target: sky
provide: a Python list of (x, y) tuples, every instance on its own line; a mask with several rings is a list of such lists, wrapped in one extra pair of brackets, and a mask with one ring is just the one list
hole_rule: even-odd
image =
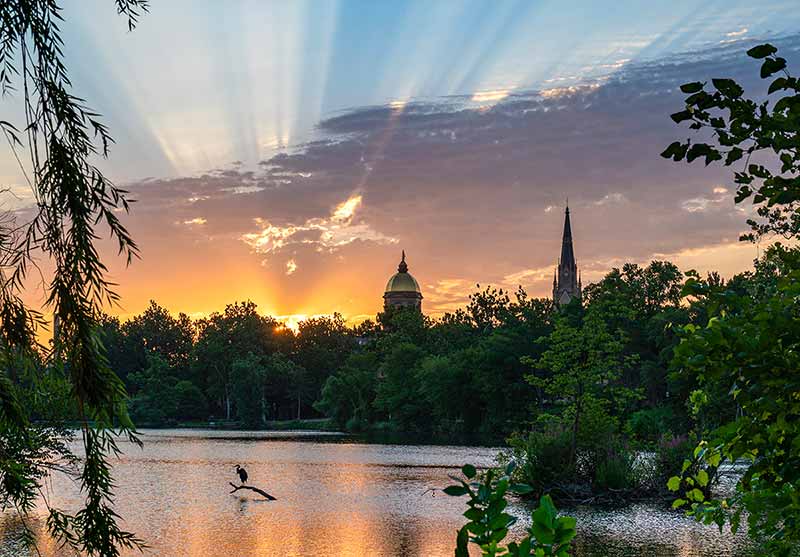
[[(340, 312), (353, 323), (380, 312), (384, 287), (405, 249), (410, 270), (422, 287), (424, 312), (437, 316), (462, 305), (477, 284), (514, 289), (520, 284), (532, 295), (549, 296), (560, 245), (564, 205), (569, 199), (576, 256), (585, 284), (599, 279), (614, 266), (669, 258), (683, 269), (718, 270), (725, 276), (747, 269), (762, 247), (737, 242), (751, 208), (734, 204), (731, 170), (679, 165), (658, 157), (669, 142), (689, 136), (668, 118), (682, 107), (681, 82), (733, 76), (756, 94), (764, 94), (757, 63), (744, 55), (747, 47), (770, 40), (791, 63), (800, 61), (800, 13), (794, 1), (674, 0), (668, 2), (458, 1), (268, 1), (156, 0), (132, 33), (109, 0), (64, 1), (64, 50), (76, 93), (102, 114), (116, 141), (109, 158), (98, 165), (137, 201), (124, 221), (141, 247), (141, 258), (128, 267), (109, 244), (102, 247), (123, 302), (111, 311), (124, 319), (143, 310), (152, 298), (169, 309), (200, 317), (238, 300), (254, 300), (262, 311), (294, 323), (303, 317)], [(0, 200), (0, 207), (25, 211), (33, 196), (9, 150), (0, 150), (0, 182), (14, 193)], [(18, 97), (2, 99), (3, 120), (21, 121)], [(26, 295), (34, 303), (45, 295), (33, 284)]]

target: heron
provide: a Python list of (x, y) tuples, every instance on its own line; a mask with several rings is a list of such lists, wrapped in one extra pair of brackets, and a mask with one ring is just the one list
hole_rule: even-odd
[(235, 468), (236, 471), (240, 479), (242, 484), (246, 483), (248, 478), (248, 474), (246, 470), (244, 468), (237, 464)]

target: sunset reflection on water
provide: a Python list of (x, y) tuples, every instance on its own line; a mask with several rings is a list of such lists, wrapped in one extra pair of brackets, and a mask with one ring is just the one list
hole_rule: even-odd
[[(146, 555), (171, 556), (261, 555), (270, 556), (452, 556), (456, 531), (463, 522), (464, 500), (426, 491), (449, 484), (448, 476), (466, 461), (487, 467), (493, 464), (498, 450), (489, 448), (430, 446), (369, 445), (333, 436), (295, 438), (295, 434), (165, 430), (144, 432), (144, 450), (126, 444), (124, 457), (114, 465), (117, 482), (117, 508), (128, 528), (147, 541)], [(626, 555), (680, 556), (733, 555), (741, 539), (722, 536), (677, 517), (665, 520), (645, 506), (622, 512), (600, 513), (576, 508), (579, 523), (592, 532), (581, 533), (578, 555)], [(76, 484), (62, 476), (54, 478), (51, 502), (62, 508), (75, 509), (80, 500)], [(20, 555), (13, 540), (21, 524), (11, 515), (0, 515), (0, 556)], [(234, 468), (239, 463), (247, 469), (252, 485), (263, 488), (278, 499), (271, 503), (246, 490), (231, 494), (228, 482), (236, 480)], [(44, 557), (70, 555), (45, 536), (40, 536), (39, 549)], [(510, 510), (524, 517), (526, 510), (515, 502)], [(44, 517), (32, 525), (41, 532)], [(125, 551), (124, 555), (139, 555), (137, 551)], [(628, 540), (639, 548), (634, 554)]]

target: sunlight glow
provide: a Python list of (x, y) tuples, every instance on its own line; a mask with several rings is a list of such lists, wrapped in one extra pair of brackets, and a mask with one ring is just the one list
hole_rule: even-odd
[(254, 252), (264, 255), (273, 254), (288, 246), (306, 244), (316, 245), (317, 252), (333, 253), (342, 247), (357, 241), (368, 241), (383, 244), (398, 243), (397, 239), (385, 235), (373, 229), (368, 223), (353, 223), (356, 211), (361, 207), (362, 195), (355, 195), (336, 206), (328, 218), (309, 218), (301, 225), (277, 226), (261, 218), (254, 219), (255, 224), (262, 228), (259, 232), (242, 234), (241, 240), (251, 247)]
[(498, 102), (508, 97), (511, 92), (511, 89), (498, 89), (500, 90), (483, 91), (475, 92), (471, 99), (474, 102), (484, 103), (485, 102)]
[(354, 195), (347, 200), (336, 207), (331, 217), (334, 222), (347, 222), (351, 220), (356, 210), (361, 206), (362, 200), (362, 195)]
[(188, 226), (197, 225), (203, 225), (207, 224), (207, 220), (205, 218), (201, 217), (195, 217), (195, 218), (183, 221), (183, 224)]

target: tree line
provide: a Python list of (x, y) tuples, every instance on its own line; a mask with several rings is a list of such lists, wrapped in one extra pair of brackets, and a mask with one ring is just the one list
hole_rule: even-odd
[[(498, 441), (549, 416), (571, 414), (573, 437), (583, 434), (593, 420), (630, 432), (642, 442), (655, 442), (664, 431), (686, 432), (691, 424), (685, 402), (694, 383), (670, 375), (670, 358), (677, 339), (673, 326), (686, 324), (702, 315), (697, 303), (681, 303), (682, 272), (671, 262), (655, 261), (644, 267), (632, 263), (610, 271), (603, 279), (585, 288), (584, 300), (559, 309), (548, 299), (530, 298), (522, 288), (512, 293), (489, 287), (476, 289), (464, 307), (435, 320), (412, 310), (391, 310), (357, 326), (348, 326), (340, 314), (301, 321), (297, 333), (273, 317), (261, 315), (253, 302), (233, 302), (222, 311), (194, 321), (185, 314), (174, 315), (153, 301), (145, 311), (124, 322), (106, 314), (101, 321), (101, 337), (110, 363), (130, 392), (130, 413), (139, 426), (214, 421), (247, 427), (262, 427), (270, 420), (330, 417), (337, 427), (353, 431), (375, 430), (427, 436), (477, 435)], [(747, 273), (733, 280), (752, 280)]]

